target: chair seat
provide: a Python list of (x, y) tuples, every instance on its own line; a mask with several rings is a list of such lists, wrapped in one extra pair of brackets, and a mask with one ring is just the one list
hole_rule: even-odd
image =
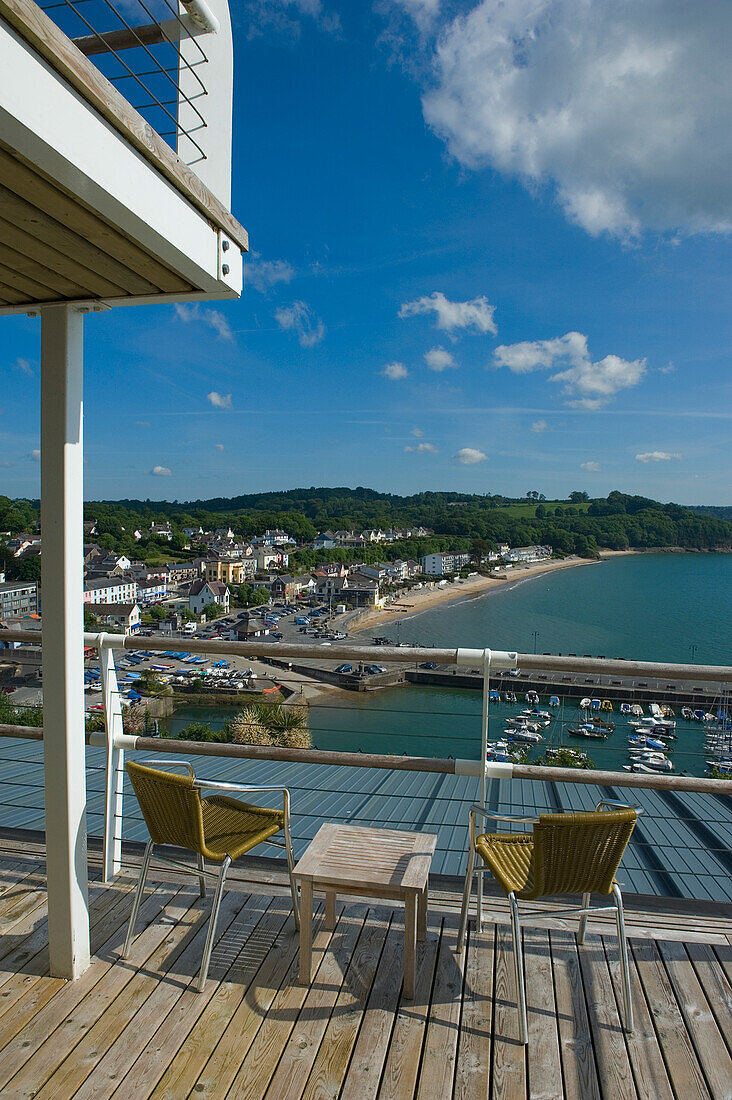
[(252, 805), (225, 795), (214, 795), (201, 799), (205, 847), (203, 853), (206, 858), (219, 862), (227, 856), (235, 860), (282, 829), (284, 825), (284, 812)]
[(534, 844), (531, 834), (518, 834), (501, 833), (497, 834), (483, 834), (477, 837), (475, 844), (476, 850), (506, 893), (514, 892), (518, 894), (527, 884)]

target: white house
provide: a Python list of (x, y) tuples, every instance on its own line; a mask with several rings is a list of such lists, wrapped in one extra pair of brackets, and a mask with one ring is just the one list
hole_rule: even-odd
[(470, 561), (470, 553), (448, 552), (428, 554), (420, 559), (423, 574), (439, 576), (455, 573), (466, 566)]
[(516, 564), (520, 563), (523, 564), (533, 563), (545, 560), (551, 557), (552, 549), (548, 546), (527, 546), (510, 549), (504, 556), (507, 561)]
[(137, 599), (137, 582), (127, 578), (102, 578), (94, 580), (85, 580), (84, 585), (83, 604), (126, 604), (135, 603)]
[(195, 614), (200, 614), (206, 606), (214, 603), (222, 606), (225, 612), (229, 611), (230, 595), (227, 585), (220, 581), (210, 581), (200, 580), (192, 583), (189, 595), (189, 609)]

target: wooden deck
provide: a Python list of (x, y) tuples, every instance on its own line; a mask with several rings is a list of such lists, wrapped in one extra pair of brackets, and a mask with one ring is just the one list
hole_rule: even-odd
[(223, 902), (208, 984), (203, 995), (193, 991), (209, 908), (197, 896), (197, 884), (158, 874), (141, 910), (140, 931), (128, 963), (119, 961), (119, 951), (131, 905), (131, 876), (108, 888), (92, 880), (93, 962), (75, 984), (48, 977), (43, 850), (5, 840), (0, 857), (0, 1097), (66, 1098), (227, 1097), (268, 1100), (499, 1098), (661, 1098), (732, 1097), (732, 916), (718, 907), (694, 913), (678, 902), (640, 909), (638, 899), (627, 898), (637, 1030), (627, 1037), (619, 1026), (620, 979), (615, 940), (609, 923), (593, 922), (584, 947), (579, 949), (570, 923), (553, 918), (524, 932), (530, 1037), (526, 1051), (518, 1042), (511, 948), (505, 909), (492, 897), (488, 908), (496, 919), (482, 935), (471, 934), (463, 961), (455, 959), (458, 895), (438, 887), (431, 898), (427, 942), (419, 945), (415, 1000), (402, 1000), (403, 909), (382, 904), (339, 904), (335, 931), (325, 931), (321, 904), (316, 913), (313, 984), (307, 989), (297, 984), (298, 944), (287, 899), (277, 879), (237, 880)]

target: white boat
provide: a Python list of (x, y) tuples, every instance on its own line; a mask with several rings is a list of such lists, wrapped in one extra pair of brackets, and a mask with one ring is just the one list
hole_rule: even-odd
[(657, 719), (661, 719), (664, 717), (662, 709), (660, 705), (652, 701), (649, 705), (649, 709), (650, 713), (653, 717)]
[(631, 706), (628, 702), (624, 702), (620, 704), (620, 713), (626, 715), (631, 714)]
[(588, 697), (583, 697), (578, 708), (583, 709), (590, 709), (591, 705), (591, 699)]
[(537, 744), (542, 743), (544, 739), (542, 735), (537, 732), (527, 728), (506, 731), (511, 741), (530, 743)]
[(539, 702), (539, 697), (537, 691), (529, 690), (525, 696), (526, 702), (536, 706)]
[(636, 717), (642, 717), (644, 713), (643, 708), (640, 704), (632, 704), (631, 707), (631, 713)]
[(639, 754), (633, 761), (631, 765), (625, 767), (625, 770), (635, 771), (670, 772), (674, 770), (674, 764), (661, 752), (656, 752), (648, 751)]
[(487, 746), (486, 759), (490, 761), (511, 763), (513, 759), (510, 750), (506, 741), (497, 741), (495, 742), (489, 742)]

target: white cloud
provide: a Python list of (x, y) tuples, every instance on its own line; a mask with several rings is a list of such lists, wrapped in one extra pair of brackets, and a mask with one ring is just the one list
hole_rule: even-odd
[(396, 361), (386, 365), (380, 373), (385, 377), (394, 381), (403, 379), (407, 377), (409, 373), (405, 365), (401, 362)]
[(413, 446), (408, 445), (404, 447), (404, 452), (423, 453), (430, 453), (435, 454), (439, 453), (437, 448), (431, 443), (427, 442), (423, 442)]
[(672, 453), (660, 451), (653, 451), (636, 454), (635, 459), (639, 462), (644, 463), (668, 461), (681, 458), (681, 453)]
[(668, 363), (658, 369), (659, 373), (666, 374), (674, 373), (676, 371), (676, 367), (672, 360), (668, 362)]
[(434, 24), (440, 9), (441, 0), (394, 0), (414, 21), (421, 33), (427, 33)]
[(494, 363), (496, 367), (506, 367), (514, 373), (521, 374), (539, 370), (553, 369), (564, 365), (565, 369), (560, 370), (550, 376), (550, 381), (563, 384), (563, 395), (574, 399), (566, 401), (570, 406), (590, 410), (600, 408), (621, 390), (637, 385), (646, 373), (646, 359), (626, 360), (614, 355), (608, 355), (598, 361), (593, 361), (589, 353), (587, 337), (577, 332), (570, 332), (561, 337), (542, 341), (526, 341), (511, 345), (501, 345), (495, 350)]
[(729, 43), (732, 39), (732, 5), (717, 2), (685, 3), (680, 0), (647, 0), (643, 3), (609, 3), (605, 0), (514, 0), (510, 3), (481, 0), (466, 12), (448, 15), (436, 28), (423, 106), (426, 122), (446, 141), (450, 151), (462, 165), (476, 169), (487, 167), (522, 180), (529, 189), (548, 184), (569, 218), (592, 234), (605, 232), (627, 237), (645, 229), (691, 233), (732, 230), (732, 75), (729, 65)]
[(534, 421), (531, 426), (531, 431), (535, 433), (542, 433), (549, 430), (549, 426), (548, 422), (544, 419), (539, 419), (541, 420)]
[(411, 431), (411, 433), (414, 437), (419, 438), (423, 437), (424, 433), (423, 430), (415, 426)]
[(33, 461), (40, 462), (41, 457), (41, 453), (40, 449), (32, 449), (29, 456)]
[(135, 424), (136, 426), (144, 428), (149, 428), (151, 427), (151, 423), (147, 421), (136, 421)]
[(221, 409), (232, 409), (232, 394), (222, 394), (215, 391), (212, 391), (207, 394), (207, 399), (212, 406)]
[(151, 472), (151, 476), (168, 477), (172, 476), (172, 472), (170, 468), (161, 465), (157, 465), (152, 468)]
[(227, 342), (233, 341), (234, 337), (228, 321), (220, 311), (203, 306), (199, 303), (188, 304), (182, 303), (176, 303), (174, 307), (177, 317), (185, 323), (197, 321), (206, 325), (215, 331), (218, 339)]
[(215, 449), (221, 452), (225, 451), (225, 445), (222, 443), (216, 443), (215, 445)]
[(14, 365), (25, 374), (29, 376), (33, 376), (35, 372), (33, 366), (27, 358), (18, 357)]
[(468, 447), (463, 447), (456, 454), (452, 456), (454, 460), (463, 465), (470, 465), (479, 463), (487, 460), (487, 455), (479, 449)]
[(491, 305), (486, 297), (480, 296), (468, 301), (461, 302), (449, 300), (442, 292), (433, 292), (432, 294), (403, 304), (399, 311), (399, 318), (406, 318), (416, 315), (434, 312), (436, 316), (435, 327), (451, 333), (457, 329), (472, 329), (483, 334), (488, 333), (497, 334), (497, 328), (494, 321), (495, 307)]
[(280, 307), (275, 312), (275, 319), (282, 330), (295, 332), (302, 347), (312, 347), (322, 340), (326, 330), (322, 320), (316, 317), (306, 303), (298, 300), (288, 307)]
[(274, 33), (284, 34), (292, 38), (298, 38), (301, 32), (301, 18), (311, 18), (319, 30), (336, 36), (341, 30), (341, 23), (339, 13), (331, 13), (324, 8), (321, 0), (255, 0), (247, 5), (248, 20), (247, 37), (251, 39), (266, 35), (271, 38)]
[(458, 364), (451, 353), (441, 346), (430, 349), (423, 357), (429, 369), (436, 372), (441, 372), (449, 368), (457, 368)]
[(245, 283), (262, 293), (278, 283), (289, 283), (295, 275), (295, 269), (289, 262), (281, 260), (266, 261), (261, 259), (259, 253), (251, 253), (251, 258), (245, 261), (244, 270)]
[(580, 464), (581, 469), (587, 472), (599, 472), (601, 468), (600, 464), (595, 461), (589, 461)]

